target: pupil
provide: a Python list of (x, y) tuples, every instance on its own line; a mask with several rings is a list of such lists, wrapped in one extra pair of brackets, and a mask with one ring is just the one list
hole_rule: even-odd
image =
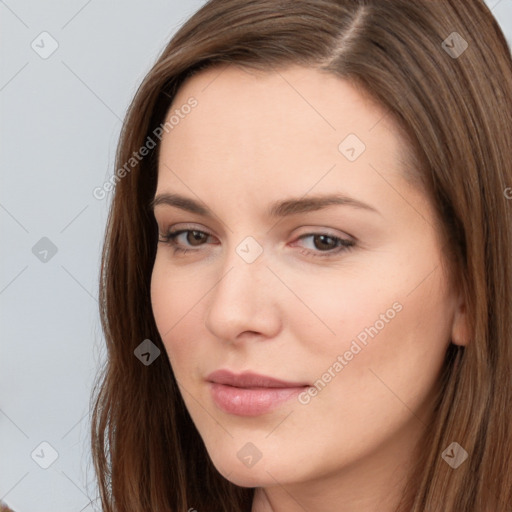
[[(200, 242), (203, 237), (203, 234), (197, 231), (192, 231), (191, 234), (193, 235), (193, 239)], [(199, 245), (201, 244), (196, 244)], [(193, 243), (192, 245), (194, 245)]]
[[(327, 240), (332, 239), (331, 237), (324, 235), (318, 235), (318, 239), (319, 237), (322, 241), (322, 245), (327, 238)], [(324, 243), (324, 247), (325, 249), (325, 245)], [(328, 243), (327, 245), (329, 245)]]

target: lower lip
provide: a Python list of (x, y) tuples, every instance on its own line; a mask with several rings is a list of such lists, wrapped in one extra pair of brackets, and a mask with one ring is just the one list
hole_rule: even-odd
[(277, 407), (284, 402), (296, 396), (305, 390), (308, 386), (283, 388), (241, 388), (215, 383), (209, 383), (210, 389), (213, 399), (219, 408), (225, 412), (241, 416), (256, 416), (269, 412)]

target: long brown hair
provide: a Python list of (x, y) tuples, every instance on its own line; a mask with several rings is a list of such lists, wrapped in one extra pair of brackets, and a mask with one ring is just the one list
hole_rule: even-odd
[[(155, 325), (150, 300), (150, 281), (157, 243), (156, 223), (148, 206), (156, 191), (158, 147), (154, 129), (162, 125), (177, 90), (186, 78), (206, 67), (224, 63), (268, 72), (293, 63), (327, 71), (354, 83), (382, 105), (407, 137), (409, 169), (431, 198), (441, 221), (455, 280), (463, 291), (470, 321), (470, 343), (465, 347), (449, 345), (434, 416), (422, 439), (421, 452), (399, 507), (402, 512), (510, 512), (512, 508), (512, 259), (512, 115), (512, 60), (506, 38), (482, 0), (210, 0), (178, 30), (141, 84), (127, 113), (116, 154), (116, 184), (105, 234), (100, 277), (100, 311), (108, 358), (94, 385), (91, 440), (94, 464), (104, 512), (250, 511), (254, 490), (233, 485), (217, 472), (186, 409)], [(470, 454), (459, 468), (453, 470), (440, 455), (455, 440)], [(147, 338), (163, 352), (150, 366), (143, 365), (133, 352)], [(145, 157), (130, 161), (151, 137), (156, 144)]]

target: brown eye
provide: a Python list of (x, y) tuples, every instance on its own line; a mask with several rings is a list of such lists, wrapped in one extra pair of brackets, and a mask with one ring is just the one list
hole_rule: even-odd
[(343, 239), (327, 233), (311, 233), (299, 237), (299, 240), (307, 239), (309, 238), (313, 240), (312, 247), (309, 249), (305, 248), (301, 250), (301, 254), (310, 255), (316, 257), (330, 257), (335, 256), (340, 253), (352, 249), (355, 245), (355, 241), (350, 239)]
[[(187, 231), (188, 235), (185, 237), (188, 244), (189, 243), (193, 246), (201, 245), (201, 242), (207, 239), (208, 235), (207, 234), (200, 231), (192, 230)], [(191, 235), (193, 236), (188, 236)]]
[[(319, 241), (318, 245), (316, 242), (314, 246), (320, 250), (327, 250), (337, 248), (338, 244), (335, 237), (333, 237), (326, 235), (320, 234), (322, 235), (314, 235), (313, 240), (318, 241)], [(330, 239), (331, 243), (328, 243)]]
[[(172, 246), (174, 252), (183, 254), (194, 251), (193, 247), (198, 247), (206, 244), (202, 243), (207, 240), (211, 235), (202, 231), (186, 229), (171, 231), (164, 235), (160, 235), (159, 242)], [(178, 239), (181, 235), (185, 235), (179, 242)]]

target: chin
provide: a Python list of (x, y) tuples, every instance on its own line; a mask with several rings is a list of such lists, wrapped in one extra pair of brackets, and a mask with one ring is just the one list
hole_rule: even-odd
[(212, 458), (212, 462), (219, 473), (229, 481), (238, 486), (243, 487), (265, 487), (275, 485), (276, 481), (282, 482), (288, 480), (291, 472), (285, 467), (271, 460), (267, 460), (263, 457), (251, 465), (249, 461), (247, 466), (236, 456), (227, 460), (222, 455), (218, 458)]
[[(278, 478), (273, 478), (263, 469), (257, 470), (254, 468), (243, 469), (237, 468), (222, 475), (230, 482), (240, 487), (252, 488), (259, 487), (267, 487), (275, 484), (276, 479), (282, 481)], [(274, 475), (272, 471), (269, 472)]]

